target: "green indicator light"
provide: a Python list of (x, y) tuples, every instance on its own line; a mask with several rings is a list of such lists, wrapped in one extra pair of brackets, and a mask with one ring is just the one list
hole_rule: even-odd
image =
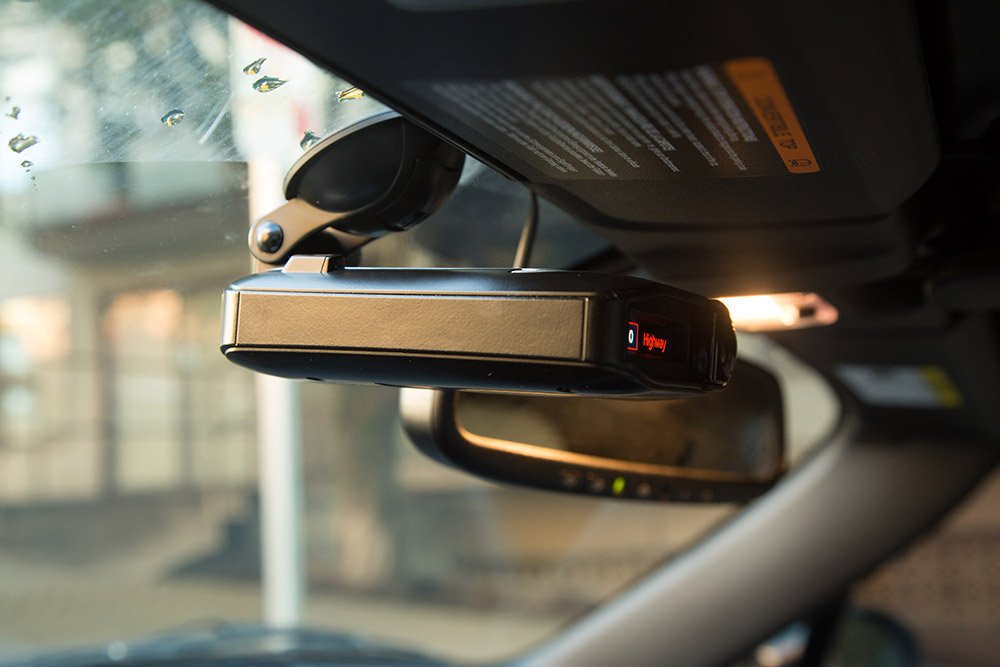
[(622, 495), (625, 489), (626, 483), (625, 477), (619, 477), (614, 478), (612, 485), (612, 491), (614, 495), (618, 496)]

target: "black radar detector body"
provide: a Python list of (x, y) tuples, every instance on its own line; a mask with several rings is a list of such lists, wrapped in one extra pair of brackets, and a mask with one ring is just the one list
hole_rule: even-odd
[(290, 378), (345, 382), (370, 382), (400, 386), (625, 396), (646, 394), (689, 395), (724, 388), (731, 375), (736, 361), (736, 339), (727, 309), (717, 301), (635, 277), (572, 271), (484, 269), (341, 268), (333, 257), (293, 256), (284, 268), (237, 279), (224, 293), (221, 349), (230, 361), (258, 372)]

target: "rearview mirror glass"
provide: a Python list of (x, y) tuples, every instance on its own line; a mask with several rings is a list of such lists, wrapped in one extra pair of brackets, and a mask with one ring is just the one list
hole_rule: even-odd
[(421, 449), (441, 461), (491, 479), (568, 492), (654, 500), (705, 501), (738, 501), (751, 499), (771, 487), (783, 471), (784, 444), (781, 393), (773, 374), (741, 360), (727, 389), (692, 398), (664, 400), (634, 400), (404, 389), (403, 408), (406, 429)]

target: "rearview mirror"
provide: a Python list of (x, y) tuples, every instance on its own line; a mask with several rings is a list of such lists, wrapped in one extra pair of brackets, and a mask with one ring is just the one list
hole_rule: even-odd
[(692, 398), (661, 400), (628, 400), (584, 397), (410, 389), (401, 390), (401, 410), (405, 428), (416, 445), (432, 458), (486, 478), (552, 490), (600, 496), (667, 501), (747, 501), (770, 489), (783, 471), (784, 438), (781, 392), (774, 375), (741, 359), (726, 390)]

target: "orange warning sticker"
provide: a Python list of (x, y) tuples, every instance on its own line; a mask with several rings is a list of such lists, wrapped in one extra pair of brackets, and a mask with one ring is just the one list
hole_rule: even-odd
[(816, 173), (820, 167), (782, 85), (770, 61), (765, 58), (742, 58), (724, 62), (724, 70), (737, 90), (756, 116), (788, 171), (795, 174)]

